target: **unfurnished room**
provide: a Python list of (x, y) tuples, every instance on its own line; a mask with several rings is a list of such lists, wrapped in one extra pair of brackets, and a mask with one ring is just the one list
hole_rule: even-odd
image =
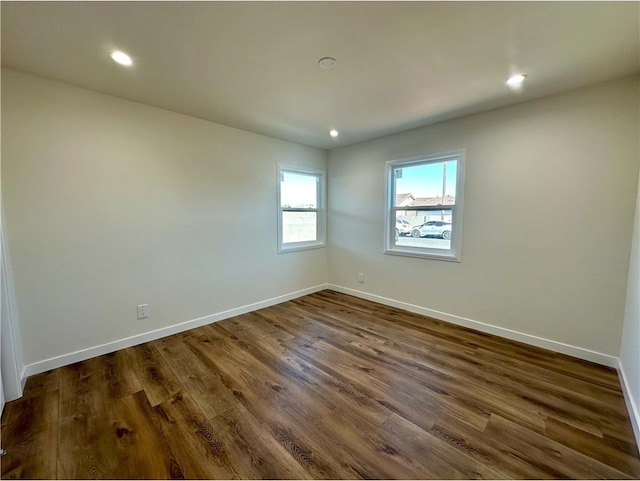
[(640, 2), (172, 2), (59, 2), (1, 1), (1, 331), (1, 477), (25, 479), (639, 479), (640, 468)]

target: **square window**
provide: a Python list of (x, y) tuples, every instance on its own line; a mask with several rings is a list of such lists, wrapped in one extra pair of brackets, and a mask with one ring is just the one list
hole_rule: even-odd
[(391, 161), (387, 162), (387, 202), (385, 244), (385, 253), (390, 254), (459, 261), (460, 257), (462, 218), (462, 201), (464, 174), (464, 151), (435, 155), (414, 159)]
[(278, 165), (278, 252), (281, 253), (322, 247), (326, 245), (325, 234), (326, 228), (325, 205), (325, 181), (326, 175), (325, 171)]

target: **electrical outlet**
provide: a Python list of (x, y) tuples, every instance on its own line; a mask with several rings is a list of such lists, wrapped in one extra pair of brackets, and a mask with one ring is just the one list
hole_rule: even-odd
[(358, 282), (360, 283), (364, 283), (364, 273), (358, 273)]
[(137, 319), (141, 319), (148, 318), (149, 316), (149, 305), (147, 304), (142, 304), (137, 306)]

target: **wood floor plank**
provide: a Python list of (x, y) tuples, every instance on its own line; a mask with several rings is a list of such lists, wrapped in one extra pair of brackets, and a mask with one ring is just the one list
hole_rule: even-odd
[[(308, 388), (313, 390), (315, 396), (323, 397), (328, 405), (333, 401), (348, 406), (356, 411), (359, 416), (364, 416), (369, 422), (381, 424), (389, 415), (392, 411), (367, 395), (360, 391), (354, 386), (318, 368), (279, 343), (267, 338), (263, 338), (255, 343), (264, 351), (274, 352), (287, 363), (290, 369), (304, 376)], [(292, 379), (301, 380), (298, 376), (294, 374)]]
[[(169, 336), (164, 338), (154, 341), (148, 343), (149, 346), (155, 348), (159, 351), (167, 365), (169, 365), (178, 378), (181, 380), (194, 376), (204, 376), (208, 375), (207, 368), (194, 357), (189, 349), (185, 346), (184, 341), (174, 336)], [(203, 335), (199, 334), (196, 336), (191, 336), (188, 338), (199, 337)]]
[(92, 367), (96, 365), (89, 362), (92, 360), (87, 360), (63, 367), (59, 371), (59, 395), (61, 401), (75, 397), (79, 394), (93, 392), (102, 388)]
[(212, 419), (213, 424), (220, 427), (218, 432), (228, 448), (232, 456), (241, 462), (243, 472), (251, 479), (274, 479), (278, 478), (295, 479), (310, 479), (310, 475), (276, 439), (270, 435), (268, 429), (255, 418), (251, 414), (243, 405), (239, 404), (233, 409), (225, 412)]
[(557, 475), (528, 462), (516, 456), (506, 456), (502, 451), (486, 441), (484, 432), (480, 432), (461, 420), (460, 418), (443, 415), (429, 431), (430, 434), (480, 462), (501, 473), (509, 479), (524, 479), (528, 478), (541, 479), (554, 479)]
[[(604, 409), (614, 409), (613, 415), (626, 417), (626, 408), (618, 385), (614, 390), (572, 377), (556, 370), (550, 370), (485, 349), (481, 346), (471, 347), (461, 343), (460, 334), (456, 335), (449, 332), (447, 336), (440, 335), (438, 330), (433, 332), (423, 329), (419, 336), (405, 336), (397, 332), (390, 335), (378, 335), (370, 331), (366, 324), (361, 322), (354, 327), (355, 323), (348, 322), (349, 317), (337, 318), (336, 322), (332, 321), (334, 313), (328, 312), (318, 317), (323, 322), (351, 332), (361, 338), (370, 340), (376, 343), (393, 347), (408, 346), (402, 354), (410, 357), (417, 354), (420, 358), (415, 360), (437, 368), (452, 367), (458, 375), (467, 373), (471, 376), (485, 378), (493, 382), (503, 377), (507, 380), (515, 378), (517, 384), (523, 384), (540, 391), (557, 391), (558, 396), (568, 393), (573, 396), (577, 391), (585, 396), (585, 404), (590, 401), (597, 405), (596, 409), (600, 412)], [(428, 318), (420, 317), (421, 325), (433, 324)], [(366, 318), (369, 324), (378, 323), (377, 316)], [(294, 300), (298, 305), (304, 306), (308, 298)], [(467, 330), (461, 329), (462, 335), (466, 335)], [(486, 360), (486, 355), (495, 356)], [(554, 358), (558, 355), (551, 353)]]
[[(189, 393), (196, 404), (207, 418), (211, 419), (233, 409), (238, 403), (234, 396), (210, 369), (185, 344), (186, 337), (180, 338), (171, 336), (149, 343), (157, 347), (164, 359), (177, 375), (185, 391)], [(208, 345), (222, 339), (212, 335), (208, 330), (200, 328), (188, 338)]]
[[(108, 478), (118, 465), (114, 451), (102, 451), (97, 447), (106, 445), (108, 425), (106, 417), (102, 414), (93, 414), (89, 415), (78, 413), (70, 417), (66, 416), (61, 420), (60, 425), (59, 449), (61, 453), (58, 459), (58, 476), (62, 479), (101, 479)], [(65, 411), (69, 410), (66, 402), (61, 404), (61, 409)], [(79, 396), (85, 398), (85, 394)]]
[[(419, 341), (409, 338), (390, 344), (379, 343), (383, 336), (374, 336), (375, 328), (367, 327), (361, 323), (357, 333), (359, 340), (348, 342), (353, 346), (368, 350), (367, 355), (378, 355), (387, 362), (391, 355), (390, 350), (401, 350), (396, 360), (400, 359), (400, 363), (396, 363), (395, 368), (410, 368), (412, 364), (418, 368), (407, 371), (413, 374), (425, 373), (434, 368), (439, 375), (453, 376), (457, 380), (463, 380), (464, 385), (474, 385), (473, 393), (464, 394), (464, 399), (471, 400), (474, 395), (480, 396), (486, 402), (493, 397), (494, 385), (498, 384), (500, 394), (489, 407), (507, 418), (523, 421), (522, 417), (526, 414), (531, 427), (538, 432), (544, 432), (544, 417), (551, 415), (579, 428), (596, 435), (602, 435), (599, 425), (600, 416), (606, 409), (608, 421), (620, 420), (625, 423), (627, 419), (626, 407), (619, 392), (614, 396), (605, 399), (607, 403), (587, 397), (581, 397), (569, 392), (560, 385), (552, 385), (548, 382), (542, 387), (531, 382), (532, 376), (526, 371), (520, 372), (516, 379), (504, 372), (500, 372), (484, 364), (484, 369), (478, 369), (477, 350), (462, 356), (467, 365), (456, 362), (453, 366), (441, 362), (442, 356), (438, 360), (439, 349), (417, 349)], [(435, 387), (446, 389), (435, 377), (428, 381)], [(331, 323), (331, 315), (324, 314), (323, 321)], [(450, 353), (446, 353), (449, 363), (453, 357)], [(449, 384), (448, 388), (455, 390), (457, 386)], [(461, 356), (456, 356), (455, 362), (461, 360)], [(488, 383), (490, 389), (484, 389)], [(457, 398), (449, 396), (449, 400)], [(337, 339), (338, 335), (330, 338)], [(447, 402), (440, 405), (447, 406)], [(509, 412), (503, 410), (508, 407)], [(485, 424), (488, 417), (484, 417)]]
[(166, 438), (171, 440), (171, 450), (180, 461), (181, 470), (188, 479), (242, 479), (247, 476), (240, 468), (239, 463), (230, 458), (228, 449), (219, 437), (218, 431), (207, 419), (197, 407), (188, 394), (179, 393), (168, 400), (156, 405), (153, 409), (161, 423)]
[[(217, 344), (215, 353), (208, 351), (206, 344), (190, 341), (189, 345), (199, 354), (210, 362), (212, 367), (220, 373), (220, 379), (233, 393), (240, 402), (255, 418), (260, 419), (269, 430), (270, 434), (293, 456), (312, 477), (323, 479), (354, 478), (359, 476), (352, 465), (336, 462), (334, 447), (324, 434), (314, 430), (300, 429), (300, 426), (311, 426), (321, 421), (326, 412), (318, 402), (306, 396), (297, 398), (288, 396), (281, 379), (274, 377), (265, 366), (254, 365), (248, 353), (234, 347), (231, 341), (224, 342)], [(323, 437), (326, 443), (320, 442)]]
[(315, 433), (311, 434), (306, 430), (295, 429), (291, 422), (284, 420), (281, 415), (277, 415), (264, 423), (273, 438), (310, 474), (313, 479), (358, 479), (366, 477), (359, 473), (354, 474), (352, 466), (345, 466), (334, 459), (315, 439)]
[(548, 438), (558, 442), (593, 459), (597, 460), (633, 477), (640, 479), (640, 459), (618, 450), (613, 447), (604, 439), (585, 432), (584, 431), (550, 417), (546, 422), (546, 428), (545, 433)]
[(383, 427), (383, 432), (388, 438), (392, 442), (413, 454), (414, 458), (418, 460), (429, 469), (433, 477), (441, 479), (507, 479), (504, 475), (483, 463), (477, 461), (463, 452), (451, 446), (398, 415), (392, 414)]
[(497, 415), (493, 415), (484, 433), (486, 441), (498, 447), (506, 454), (519, 457), (551, 473), (558, 478), (569, 477), (575, 479), (633, 479), (630, 475), (622, 472), (609, 465), (584, 455), (561, 444), (549, 438), (530, 431), (508, 420)]
[[(625, 419), (626, 411), (622, 397), (619, 392), (615, 393), (609, 389), (599, 388), (596, 395), (590, 395), (594, 391), (588, 390), (588, 394), (576, 398), (575, 388), (585, 386), (585, 382), (573, 380), (571, 390), (562, 384), (553, 383), (539, 377), (537, 372), (532, 373), (530, 364), (524, 369), (517, 370), (505, 368), (503, 363), (488, 362), (480, 357), (480, 348), (466, 354), (454, 346), (450, 349), (439, 345), (437, 349), (421, 349), (414, 344), (407, 344), (399, 341), (384, 343), (381, 347), (379, 342), (374, 343), (364, 335), (359, 341), (350, 343), (358, 347), (370, 346), (371, 352), (388, 357), (393, 350), (396, 361), (401, 360), (404, 364), (415, 363), (437, 370), (468, 382), (474, 380), (515, 393), (519, 396), (535, 402), (535, 406), (546, 404), (553, 398), (555, 404), (549, 409), (557, 416), (560, 409), (583, 408), (599, 413), (592, 416), (593, 421), (606, 410), (607, 416)], [(571, 382), (572, 378), (563, 378), (565, 382)], [(571, 396), (571, 403), (566, 400), (567, 396)], [(419, 365), (416, 371), (420, 371)]]
[[(456, 339), (468, 345), (478, 347), (482, 346), (494, 352), (502, 352), (513, 358), (523, 360), (533, 365), (544, 367), (554, 371), (562, 371), (570, 374), (575, 378), (588, 380), (588, 382), (617, 389), (619, 385), (617, 375), (614, 369), (587, 361), (581, 360), (565, 355), (460, 326), (452, 325), (448, 323), (417, 314), (380, 305), (376, 312), (376, 317), (383, 320), (393, 321), (397, 327), (411, 325), (417, 330), (416, 334), (423, 332), (432, 332), (437, 333), (446, 338)], [(342, 311), (350, 313), (362, 305), (368, 306), (367, 301), (332, 291), (322, 291), (316, 297), (341, 307)], [(313, 302), (315, 298), (305, 297), (302, 302)]]
[(126, 354), (130, 357), (133, 368), (152, 406), (154, 406), (169, 399), (176, 394), (184, 389), (175, 373), (152, 343), (146, 343), (125, 349)]
[(61, 479), (101, 479), (111, 477), (117, 466), (117, 459), (114, 451), (109, 448), (109, 420), (107, 416), (107, 407), (98, 374), (93, 369), (96, 365), (87, 360), (70, 366), (60, 371), (58, 459), (57, 475)]
[(30, 377), (23, 398), (6, 404), (2, 420), (2, 443), (9, 453), (1, 459), (3, 478), (109, 479), (223, 478), (228, 479), (445, 479), (490, 478), (494, 479), (639, 478), (640, 458), (615, 370), (398, 309), (328, 290)]
[(47, 390), (36, 396), (31, 396), (6, 404), (2, 418), (2, 448), (6, 450), (7, 454), (1, 458), (1, 477), (7, 479), (55, 479), (57, 475), (58, 441), (58, 390)]
[[(623, 397), (618, 385), (607, 387), (581, 379), (573, 377), (570, 372), (564, 372), (560, 370), (553, 370), (528, 363), (526, 360), (522, 360), (482, 348), (476, 351), (476, 359), (484, 366), (510, 374), (517, 378), (539, 383), (537, 386), (542, 390), (551, 389), (575, 393), (592, 400), (602, 407), (612, 407), (626, 413)], [(528, 374), (525, 379), (524, 373)]]
[(111, 353), (89, 360), (88, 363), (93, 364), (92, 368), (96, 374), (102, 387), (103, 393), (107, 398), (115, 399), (138, 392), (142, 390), (142, 385), (134, 369), (133, 362), (124, 350)]
[[(460, 370), (446, 370), (439, 366), (435, 366), (424, 362), (416, 356), (415, 348), (398, 342), (382, 342), (378, 339), (371, 338), (359, 330), (353, 337), (345, 335), (344, 331), (327, 325), (327, 332), (331, 334), (324, 340), (334, 347), (353, 354), (357, 357), (372, 360), (374, 364), (385, 369), (386, 377), (406, 378), (411, 376), (425, 384), (425, 388), (432, 391), (428, 394), (438, 401), (439, 412), (449, 412), (461, 416), (464, 420), (481, 429), (485, 427), (489, 417), (490, 411), (481, 408), (472, 402), (470, 397), (463, 398), (452, 395), (452, 384), (455, 380), (451, 373), (459, 374)], [(477, 386), (477, 376), (473, 385)]]
[(611, 426), (604, 420), (602, 428), (603, 434), (603, 440), (610, 446), (615, 447), (616, 450), (637, 458), (640, 458), (640, 454), (631, 425), (623, 426)]
[(170, 441), (164, 435), (161, 429), (160, 424), (143, 391), (117, 398), (111, 404), (109, 410), (109, 425), (110, 445), (103, 447), (114, 451), (117, 459), (116, 470), (108, 477), (123, 479), (180, 479), (184, 478), (179, 462), (170, 450)]
[(31, 376), (26, 381), (23, 395), (21, 399), (26, 399), (32, 397), (36, 397), (49, 392), (56, 392), (59, 388), (59, 369), (54, 369), (49, 371)]
[(415, 392), (407, 383), (402, 376), (386, 378), (381, 367), (362, 360), (333, 348), (323, 341), (318, 341), (313, 345), (299, 346), (291, 344), (286, 344), (289, 348), (314, 365), (335, 377), (356, 386), (358, 390), (365, 393), (382, 405), (417, 424), (426, 430), (430, 429), (440, 413), (438, 405), (434, 399), (428, 395), (420, 397), (415, 396)]
[[(244, 344), (244, 348), (252, 354), (258, 362), (268, 366), (273, 366), (273, 375), (291, 376), (299, 381), (298, 371), (304, 373), (304, 384), (298, 382), (294, 387), (301, 387), (288, 393), (296, 399), (314, 399), (314, 408), (322, 413), (314, 423), (315, 432), (317, 437), (323, 436), (327, 443), (332, 443), (343, 465), (347, 465), (356, 473), (364, 477), (371, 477), (365, 473), (375, 472), (378, 476), (386, 478), (409, 478), (417, 476), (422, 477), (428, 473), (421, 464), (407, 456), (400, 448), (392, 447), (380, 436), (380, 430), (390, 411), (381, 414), (382, 408), (375, 412), (361, 409), (362, 404), (350, 398), (336, 404), (334, 395), (330, 395), (320, 371), (314, 369), (289, 355), (269, 355), (271, 349), (261, 349), (257, 343)], [(288, 365), (285, 369), (278, 361), (286, 358)], [(286, 379), (279, 379), (280, 383), (286, 385)]]

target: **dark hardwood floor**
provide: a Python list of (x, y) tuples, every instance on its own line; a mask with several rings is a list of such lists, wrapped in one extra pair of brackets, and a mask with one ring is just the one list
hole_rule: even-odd
[(25, 397), (7, 404), (2, 419), (2, 445), (9, 453), (1, 459), (3, 478), (331, 478), (335, 479), (384, 478), (491, 478), (640, 478), (640, 460), (615, 370), (330, 291), (325, 291), (288, 302), (28, 378)]

